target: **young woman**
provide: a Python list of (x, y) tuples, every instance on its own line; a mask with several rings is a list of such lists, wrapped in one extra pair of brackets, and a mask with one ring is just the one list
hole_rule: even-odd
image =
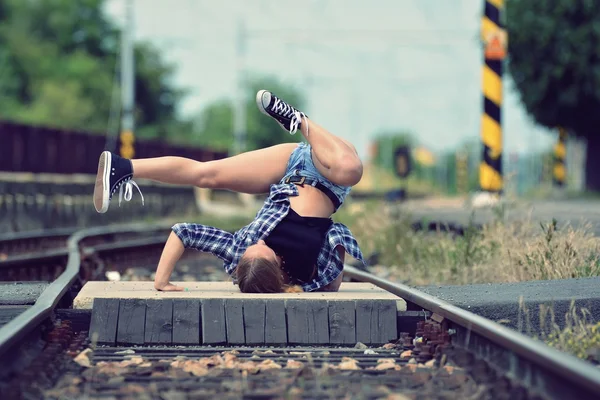
[(233, 234), (213, 227), (190, 223), (174, 224), (158, 264), (154, 287), (161, 291), (180, 291), (185, 289), (170, 283), (170, 277), (176, 263), (186, 247), (211, 253), (223, 260), (226, 272), (235, 278), (242, 292), (274, 293), (294, 290), (299, 287), (304, 291), (328, 290), (337, 291), (341, 283), (345, 252), (364, 263), (363, 256), (355, 239), (347, 227), (339, 223), (333, 223), (331, 217), (343, 203), (352, 186), (362, 178), (362, 164), (354, 147), (346, 141), (332, 134), (311, 120), (305, 115), (269, 91), (261, 90), (255, 95), (259, 111), (273, 118), (292, 135), (299, 129), (308, 143), (287, 143), (245, 153), (224, 159), (204, 162), (178, 157), (164, 157), (128, 160), (106, 151), (101, 154), (94, 193), (94, 204), (98, 212), (105, 213), (113, 196), (119, 190), (119, 204), (125, 188), (125, 201), (132, 199), (132, 184), (139, 190), (132, 178), (143, 178), (171, 184), (187, 184), (205, 188), (216, 188), (254, 194), (269, 193), (268, 197), (252, 222)]

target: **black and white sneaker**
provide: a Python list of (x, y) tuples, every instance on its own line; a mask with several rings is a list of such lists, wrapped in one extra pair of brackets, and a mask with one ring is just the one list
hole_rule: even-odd
[(123, 196), (123, 188), (125, 188), (125, 193), (124, 197), (126, 201), (130, 201), (132, 197), (132, 186), (136, 187), (140, 193), (143, 205), (144, 200), (141, 191), (136, 183), (132, 180), (133, 176), (133, 170), (131, 161), (121, 157), (108, 151), (105, 151), (100, 155), (93, 199), (95, 208), (98, 213), (105, 213), (108, 209), (110, 201), (118, 188), (119, 190), (119, 207)]
[(273, 118), (286, 130), (293, 135), (301, 126), (303, 118), (308, 123), (306, 115), (284, 101), (268, 90), (261, 90), (257, 92), (256, 99), (257, 106), (262, 113)]

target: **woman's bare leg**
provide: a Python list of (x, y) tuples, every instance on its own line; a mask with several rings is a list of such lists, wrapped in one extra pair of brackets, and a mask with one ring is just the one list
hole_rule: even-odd
[(162, 157), (143, 159), (127, 160), (106, 151), (101, 154), (99, 161), (93, 199), (96, 210), (100, 213), (106, 212), (113, 195), (125, 185), (126, 201), (128, 196), (127, 192), (131, 190), (130, 181), (134, 178), (148, 179), (169, 184), (194, 185), (203, 188), (227, 189), (244, 193), (255, 194), (268, 192), (270, 185), (276, 183), (284, 176), (289, 157), (298, 144), (287, 143), (245, 153), (224, 159), (206, 162), (201, 162), (181, 157)]
[(245, 193), (255, 194), (268, 192), (270, 185), (276, 183), (284, 176), (289, 157), (297, 144), (293, 143), (286, 143), (248, 152), (224, 159), (202, 162), (180, 157), (163, 157), (132, 160), (134, 178), (142, 178), (170, 184), (192, 185), (203, 188), (224, 189)]
[(259, 110), (263, 113), (270, 116), (279, 122), (282, 127), (292, 133), (299, 127), (303, 135), (312, 147), (313, 153), (313, 161), (318, 170), (328, 179), (334, 183), (343, 186), (352, 186), (359, 182), (362, 176), (363, 168), (362, 163), (354, 147), (349, 142), (334, 135), (319, 125), (310, 120), (302, 113), (272, 93), (266, 90), (262, 90), (257, 93), (256, 100)]
[(354, 186), (361, 180), (363, 172), (363, 166), (361, 161), (354, 146), (347, 141), (334, 135), (319, 125), (306, 118), (302, 123), (301, 128), (301, 132), (311, 146), (312, 150), (312, 158), (316, 168), (329, 180), (334, 183), (343, 186)]

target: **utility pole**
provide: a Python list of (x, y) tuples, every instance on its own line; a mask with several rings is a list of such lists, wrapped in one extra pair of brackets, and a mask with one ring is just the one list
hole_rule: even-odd
[(481, 129), (481, 135), (483, 151), (482, 162), (480, 168), (480, 186), (483, 191), (499, 194), (503, 188), (502, 159), (502, 134), (501, 113), (503, 97), (502, 85), (503, 63), (506, 52), (506, 34), (501, 21), (501, 16), (504, 0), (484, 0), (484, 14), (482, 18), (482, 34), (485, 44), (483, 71), (483, 111)]
[(234, 113), (234, 141), (231, 156), (245, 151), (246, 145), (246, 137), (247, 123), (245, 97), (245, 71), (246, 39), (246, 32), (244, 20), (240, 17), (237, 24), (235, 56), (236, 56), (236, 86)]
[(482, 86), (483, 101), (481, 127), (482, 156), (479, 171), (479, 178), (481, 191), (478, 197), (484, 202), (497, 201), (503, 193), (504, 184), (503, 180), (502, 159), (503, 146), (501, 113), (503, 100), (503, 65), (506, 54), (506, 33), (502, 21), (502, 16), (505, 0), (484, 0), (484, 12), (482, 16), (482, 38), (485, 44), (482, 75), (483, 79)]
[(134, 105), (135, 101), (134, 84), (134, 67), (133, 30), (134, 15), (133, 0), (125, 0), (125, 19), (121, 35), (121, 83), (122, 105), (122, 116), (120, 140), (120, 152), (121, 156), (129, 159), (133, 158), (135, 154), (134, 147)]

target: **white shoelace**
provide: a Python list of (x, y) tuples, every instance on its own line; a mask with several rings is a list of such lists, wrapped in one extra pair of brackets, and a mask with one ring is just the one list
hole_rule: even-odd
[[(133, 186), (135, 186), (140, 194), (142, 202), (142, 205), (144, 205), (144, 198), (142, 193), (139, 187), (136, 182), (132, 180), (128, 180), (123, 184), (120, 185), (119, 194), (119, 208), (124, 197), (125, 201), (130, 201), (132, 198)], [(123, 194), (123, 191), (124, 187), (125, 189)]]
[(308, 120), (305, 114), (296, 110), (289, 105), (278, 98), (275, 98), (275, 101), (271, 110), (285, 117), (290, 118), (290, 128), (289, 133), (293, 135), (297, 130), (303, 118), (306, 123), (307, 129), (306, 136), (308, 136)]

